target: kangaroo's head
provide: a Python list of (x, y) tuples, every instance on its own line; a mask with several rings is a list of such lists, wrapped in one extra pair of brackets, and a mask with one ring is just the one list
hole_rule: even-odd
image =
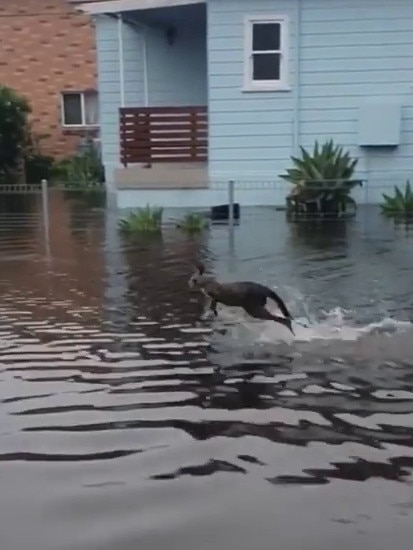
[(205, 267), (203, 263), (199, 262), (195, 265), (195, 271), (191, 276), (188, 282), (189, 287), (193, 290), (200, 290), (204, 289), (207, 283), (211, 281), (211, 278), (205, 275)]

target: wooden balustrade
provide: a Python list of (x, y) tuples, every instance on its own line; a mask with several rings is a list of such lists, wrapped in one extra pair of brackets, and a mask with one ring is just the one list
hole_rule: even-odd
[(188, 106), (186, 107), (151, 107), (139, 108), (125, 107), (120, 109), (120, 148), (121, 162), (125, 167), (129, 164), (141, 163), (151, 166), (156, 163), (203, 162), (207, 160), (208, 137), (207, 118), (207, 106)]

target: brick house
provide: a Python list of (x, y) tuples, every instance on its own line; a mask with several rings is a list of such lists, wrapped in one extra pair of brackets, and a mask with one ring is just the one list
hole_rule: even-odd
[(0, 0), (0, 83), (11, 87), (28, 99), (32, 108), (31, 120), (34, 134), (48, 136), (41, 143), (42, 152), (60, 157), (74, 152), (78, 143), (82, 137), (98, 137), (98, 102), (96, 78), (95, 32), (91, 17), (75, 9), (80, 0)]

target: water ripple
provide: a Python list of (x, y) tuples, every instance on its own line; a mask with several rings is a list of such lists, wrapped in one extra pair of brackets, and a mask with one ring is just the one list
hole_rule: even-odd
[[(326, 548), (315, 533), (321, 533), (330, 542), (351, 526), (367, 520), (358, 507), (368, 510), (380, 526), (410, 511), (413, 461), (413, 332), (409, 323), (413, 236), (408, 232), (401, 238), (374, 213), (344, 227), (341, 223), (327, 231), (286, 225), (279, 213), (269, 213), (269, 220), (243, 222), (236, 230), (235, 245), (228, 240), (227, 228), (212, 228), (209, 239), (187, 238), (171, 230), (158, 243), (122, 245), (114, 232), (103, 235), (103, 217), (83, 217), (80, 226), (73, 222), (74, 213), (62, 205), (62, 222), (51, 241), (51, 257), (45, 259), (35, 222), (26, 232), (0, 237), (2, 268), (0, 275), (0, 456), (9, 503), (0, 509), (0, 531), (6, 535), (4, 550), (78, 550), (86, 548), (156, 548), (166, 543), (174, 548), (269, 548), (272, 543), (257, 533), (274, 530), (274, 521), (284, 549)], [(256, 278), (281, 289), (296, 317), (309, 317), (313, 337), (289, 343), (277, 340), (274, 327), (259, 325), (221, 308), (218, 320), (200, 320), (204, 302), (188, 292), (186, 281), (192, 265), (199, 257), (223, 277)], [(14, 530), (11, 514), (20, 514), (22, 528)], [(375, 547), (383, 550), (373, 531), (364, 527)], [(280, 240), (276, 243), (265, 237), (275, 227)], [(314, 526), (312, 542), (304, 534), (308, 522)], [(313, 505), (325, 514), (320, 522), (313, 517)], [(247, 543), (235, 544), (234, 531)], [(51, 529), (37, 529), (46, 518)], [(353, 502), (343, 512), (342, 499)], [(387, 521), (376, 507), (379, 499)], [(264, 331), (270, 335), (266, 341), (259, 340)], [(334, 319), (338, 307), (342, 318)]]

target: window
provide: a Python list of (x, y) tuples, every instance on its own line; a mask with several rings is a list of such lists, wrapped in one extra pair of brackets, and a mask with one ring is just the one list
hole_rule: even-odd
[(62, 95), (62, 125), (68, 127), (74, 126), (78, 127), (81, 126), (85, 127), (98, 125), (98, 96), (96, 92), (64, 92)]
[(245, 77), (244, 88), (247, 91), (284, 90), (289, 90), (287, 79), (288, 75), (288, 47), (287, 38), (288, 22), (286, 17), (246, 17), (245, 40)]

